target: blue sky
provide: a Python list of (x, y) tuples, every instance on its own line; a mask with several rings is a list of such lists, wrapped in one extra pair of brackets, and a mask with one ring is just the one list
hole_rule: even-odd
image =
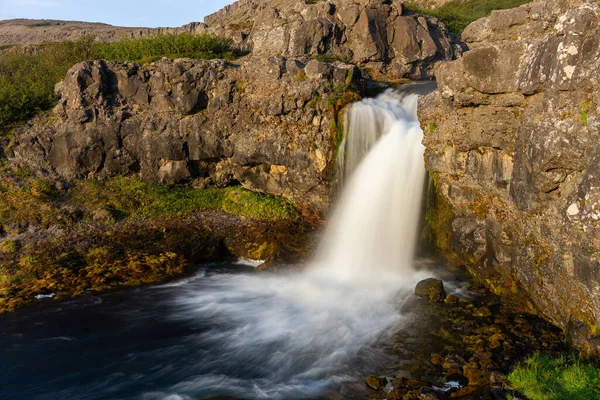
[(125, 26), (157, 27), (162, 26), (179, 26), (194, 21), (202, 21), (203, 17), (220, 9), (227, 4), (231, 4), (235, 0), (0, 0), (0, 19), (20, 18), (74, 20), (106, 23), (114, 25)]

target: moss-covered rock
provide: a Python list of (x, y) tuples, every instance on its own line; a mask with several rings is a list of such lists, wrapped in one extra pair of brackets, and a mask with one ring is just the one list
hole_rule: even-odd
[(415, 294), (420, 297), (424, 297), (428, 299), (430, 303), (443, 302), (446, 296), (446, 295), (442, 281), (434, 278), (429, 278), (419, 282), (415, 288)]

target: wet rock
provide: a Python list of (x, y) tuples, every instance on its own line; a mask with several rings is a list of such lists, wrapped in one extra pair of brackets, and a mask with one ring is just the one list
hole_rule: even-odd
[(462, 370), (458, 369), (449, 369), (446, 374), (444, 378), (447, 382), (453, 381), (458, 382), (461, 386), (465, 386), (469, 384), (469, 379), (463, 374)]
[(386, 386), (387, 382), (388, 381), (384, 378), (373, 376), (368, 376), (366, 379), (366, 385), (370, 388), (374, 390), (381, 390)]
[(418, 397), (416, 397), (420, 400), (439, 400), (443, 398), (432, 388), (428, 387), (424, 387), (419, 390)]
[(415, 294), (420, 297), (428, 298), (430, 303), (442, 302), (446, 295), (442, 281), (434, 278), (429, 278), (422, 281), (417, 284), (415, 290)]
[(490, 392), (491, 396), (493, 400), (508, 400), (507, 393), (504, 389), (498, 388), (492, 388)]
[(484, 307), (480, 307), (473, 310), (473, 316), (478, 317), (488, 317), (492, 315), (492, 313), (488, 306), (482, 306)]
[(448, 294), (444, 300), (444, 303), (449, 304), (454, 304), (458, 303), (459, 300), (457, 296), (453, 294)]
[(443, 356), (439, 354), (432, 354), (430, 360), (432, 363), (432, 364), (441, 366), (443, 364), (444, 360)]
[(481, 388), (479, 388), (471, 386), (466, 386), (468, 387), (463, 387), (452, 393), (450, 396), (451, 399), (462, 399), (471, 398), (471, 396), (473, 396), (482, 392)]

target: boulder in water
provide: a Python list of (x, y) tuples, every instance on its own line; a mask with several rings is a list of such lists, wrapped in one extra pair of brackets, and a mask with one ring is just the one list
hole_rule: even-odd
[(374, 376), (368, 376), (366, 379), (366, 383), (369, 388), (376, 390), (381, 390), (386, 386), (387, 382), (386, 378), (382, 378)]
[(443, 302), (446, 296), (442, 281), (434, 278), (429, 278), (419, 282), (416, 286), (415, 290), (415, 294), (420, 297), (428, 298), (430, 303)]

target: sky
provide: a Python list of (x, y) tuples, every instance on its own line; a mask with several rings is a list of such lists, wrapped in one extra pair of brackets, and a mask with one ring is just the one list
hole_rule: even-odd
[(0, 0), (0, 20), (18, 18), (72, 20), (78, 21), (101, 22), (119, 26), (150, 27), (177, 27), (193, 21), (202, 21), (204, 17), (235, 1), (233, 0)]

